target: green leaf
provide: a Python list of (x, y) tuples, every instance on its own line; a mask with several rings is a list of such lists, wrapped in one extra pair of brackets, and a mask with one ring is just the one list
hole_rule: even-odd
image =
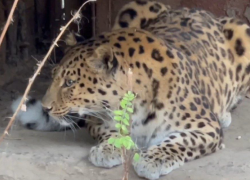
[(133, 148), (135, 145), (135, 144), (130, 136), (126, 136), (125, 138), (131, 145)]
[(134, 97), (129, 97), (130, 98), (128, 99), (131, 103), (134, 99)]
[(120, 116), (116, 116), (115, 115), (114, 120), (119, 121), (123, 120), (122, 119), (122, 117)]
[(135, 147), (135, 143), (131, 140), (131, 142), (130, 143), (132, 147)]
[(116, 139), (111, 137), (110, 139), (109, 137), (108, 143), (110, 144), (114, 144), (114, 143)]
[(128, 97), (129, 99), (133, 98), (131, 99), (135, 98), (135, 95), (133, 94), (129, 94)]
[(134, 158), (133, 157), (134, 161), (138, 162), (140, 158), (140, 155), (137, 153), (135, 153)]
[(127, 129), (126, 130), (122, 130), (122, 132), (125, 136), (126, 135), (129, 133)]
[(127, 121), (128, 120), (129, 122), (130, 117), (128, 113), (125, 113), (124, 115)]
[(120, 143), (123, 144), (125, 140), (124, 137), (121, 137), (120, 139)]
[(114, 146), (118, 148), (122, 148), (121, 147), (122, 144), (120, 139), (116, 139), (114, 143)]
[(120, 129), (122, 125), (119, 123), (118, 123), (114, 126), (118, 129)]
[(133, 142), (131, 137), (129, 136), (125, 136), (124, 138), (128, 141)]
[(116, 115), (123, 115), (125, 113), (121, 110), (115, 110), (114, 113)]
[(125, 136), (124, 138), (124, 135), (121, 139), (121, 142), (124, 147), (129, 150), (131, 148), (132, 144), (129, 138), (129, 136)]
[(123, 141), (123, 145), (127, 150), (127, 148), (129, 145), (130, 144), (126, 141)]
[(127, 129), (125, 125), (121, 125), (121, 129), (124, 131), (128, 130)]
[(133, 104), (132, 103), (128, 101), (126, 105), (127, 107), (131, 107)]
[(127, 149), (130, 150), (132, 146), (131, 144), (128, 144)]
[(131, 137), (129, 136), (125, 136), (124, 139), (129, 142), (131, 142), (130, 139), (131, 141)]
[(133, 109), (131, 108), (127, 108), (127, 111), (131, 113), (133, 113)]
[(129, 97), (125, 97), (127, 96), (123, 97), (123, 101), (127, 101), (125, 102), (129, 101)]
[(126, 142), (126, 144), (125, 148), (128, 150), (132, 149), (131, 148), (131, 144), (128, 142)]
[(129, 95), (133, 94), (130, 90), (129, 92), (128, 90), (127, 95)]
[(135, 97), (135, 96), (132, 92), (128, 92), (126, 97), (133, 100)]
[(129, 123), (127, 119), (123, 119), (122, 121), (125, 125), (129, 126)]
[(123, 109), (127, 108), (126, 107), (126, 102), (125, 101), (121, 101), (120, 104)]
[(123, 98), (121, 102), (127, 103), (129, 101), (127, 101), (125, 97), (125, 99)]

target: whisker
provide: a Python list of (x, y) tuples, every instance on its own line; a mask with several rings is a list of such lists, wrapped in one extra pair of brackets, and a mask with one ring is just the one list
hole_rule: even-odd
[(69, 117), (74, 118), (81, 120), (86, 120), (82, 118), (77, 116), (78, 115), (75, 116), (71, 114), (70, 115), (68, 114), (66, 115), (65, 116), (65, 117)]
[[(66, 115), (67, 118), (68, 116), (71, 120), (78, 119), (82, 119), (81, 117), (77, 117), (77, 113), (78, 115), (80, 110), (83, 115), (87, 115), (89, 116), (97, 119), (97, 120), (101, 120), (105, 123), (107, 123), (111, 121), (109, 120), (113, 120), (114, 115), (112, 110), (105, 105), (107, 104), (102, 104), (104, 105), (93, 105), (87, 108), (82, 108), (79, 110), (73, 110), (70, 112), (74, 114)], [(84, 119), (88, 122), (94, 122), (95, 120), (93, 119), (94, 120)], [(73, 115), (76, 114), (76, 116)]]
[(72, 126), (72, 123), (68, 122), (66, 118), (65, 117), (61, 117), (60, 119), (68, 123), (68, 124), (74, 135), (74, 139), (75, 137), (75, 128), (76, 127)]
[[(69, 117), (74, 118), (85, 121), (86, 122), (88, 122), (95, 123), (96, 121), (88, 119), (89, 118), (84, 119), (76, 116), (70, 115), (66, 115), (64, 116), (71, 118)], [(80, 128), (78, 124), (76, 125)], [(72, 118), (71, 120), (73, 121)], [(77, 122), (72, 122), (75, 123)], [(97, 122), (96, 124), (98, 124)]]
[(87, 109), (82, 110), (84, 111), (84, 114), (89, 115), (95, 117), (104, 121), (106, 121), (106, 119), (105, 119), (96, 112), (93, 112), (92, 110), (92, 112)]
[(70, 118), (72, 117), (68, 117), (66, 114), (65, 118), (69, 118), (71, 120), (71, 124), (72, 122), (77, 128), (81, 129), (77, 123), (72, 119)]

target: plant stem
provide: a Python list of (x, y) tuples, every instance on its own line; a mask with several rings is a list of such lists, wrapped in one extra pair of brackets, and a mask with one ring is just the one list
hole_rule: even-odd
[(9, 15), (6, 23), (5, 24), (5, 25), (0, 37), (0, 47), (1, 45), (3, 40), (8, 28), (10, 24), (13, 19), (13, 15), (16, 8), (17, 4), (19, 0), (15, 0), (13, 4)]
[(128, 164), (126, 163), (128, 163), (126, 154), (126, 150), (125, 147), (122, 147), (122, 152), (124, 160), (124, 175), (122, 180), (128, 180)]

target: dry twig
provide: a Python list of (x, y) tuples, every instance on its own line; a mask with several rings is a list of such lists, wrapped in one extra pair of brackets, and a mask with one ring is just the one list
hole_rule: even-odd
[(50, 55), (53, 50), (55, 46), (58, 46), (57, 43), (67, 28), (75, 19), (79, 18), (79, 15), (82, 8), (89, 2), (97, 1), (95, 0), (89, 0), (82, 4), (82, 5), (74, 15), (68, 22), (65, 26), (61, 28), (61, 31), (57, 37), (54, 42), (51, 46), (49, 50), (43, 59), (38, 65), (38, 68), (34, 74), (29, 80), (29, 82), (24, 94), (18, 107), (13, 116), (10, 120), (4, 132), (0, 138), (0, 143), (2, 142), (6, 135), (8, 135), (8, 132), (14, 122), (15, 119), (25, 100), (32, 86), (35, 79), (40, 73), (40, 72), (46, 61)]
[(13, 15), (16, 8), (17, 4), (19, 0), (15, 0), (11, 9), (10, 13), (8, 17), (7, 22), (6, 22), (0, 37), (0, 47), (2, 43), (2, 42), (4, 38), (8, 28), (11, 22), (12, 20), (13, 22)]

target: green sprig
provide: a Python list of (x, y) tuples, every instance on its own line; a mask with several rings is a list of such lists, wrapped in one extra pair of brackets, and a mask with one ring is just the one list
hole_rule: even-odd
[[(130, 122), (130, 113), (131, 115), (134, 111), (133, 107), (133, 103), (132, 103), (135, 98), (135, 95), (130, 91), (128, 91), (121, 100), (120, 105), (122, 109), (113, 111), (114, 116), (114, 120), (118, 122), (116, 124), (115, 126), (118, 130), (120, 132), (120, 136), (117, 138), (112, 138), (114, 137), (109, 138), (108, 143), (113, 145), (117, 148), (119, 148), (119, 149), (123, 147), (127, 149), (128, 150), (137, 148), (136, 147), (136, 146), (129, 134), (128, 128), (130, 125), (129, 120)], [(138, 161), (140, 157), (141, 156), (137, 153), (135, 153), (134, 157), (134, 161)]]

